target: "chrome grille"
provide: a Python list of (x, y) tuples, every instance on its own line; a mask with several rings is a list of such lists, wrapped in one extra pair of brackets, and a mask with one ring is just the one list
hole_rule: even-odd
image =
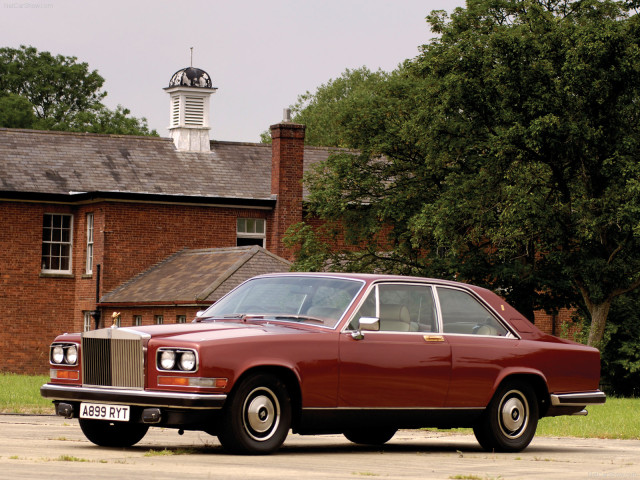
[(82, 338), (82, 366), (83, 384), (89, 386), (110, 386), (122, 388), (144, 389), (144, 356), (142, 338), (139, 334), (118, 329), (107, 328), (83, 333)]

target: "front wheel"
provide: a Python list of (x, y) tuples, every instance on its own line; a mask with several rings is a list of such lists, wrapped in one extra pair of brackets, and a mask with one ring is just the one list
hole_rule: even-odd
[(510, 382), (500, 386), (477, 425), (473, 429), (477, 440), (484, 449), (490, 451), (515, 452), (521, 451), (529, 445), (535, 434), (539, 416), (538, 404), (534, 390), (527, 383), (517, 382)]
[(223, 447), (230, 452), (244, 454), (267, 454), (272, 453), (280, 447), (286, 438), (290, 427), (292, 414), (290, 397), (285, 384), (275, 376), (267, 374), (258, 374), (249, 377), (242, 381), (232, 396), (224, 412), (218, 437)]
[(79, 419), (79, 425), (86, 438), (96, 445), (106, 447), (129, 447), (139, 442), (145, 435), (149, 429), (149, 425), (126, 422), (112, 422), (101, 420)]

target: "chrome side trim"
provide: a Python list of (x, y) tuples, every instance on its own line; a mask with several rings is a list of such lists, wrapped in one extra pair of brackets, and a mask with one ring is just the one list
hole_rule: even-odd
[(606, 396), (604, 392), (599, 390), (591, 392), (584, 392), (564, 394), (551, 394), (550, 397), (552, 406), (585, 406), (589, 404), (604, 404), (606, 401)]
[(44, 384), (40, 390), (42, 396), (53, 400), (97, 402), (111, 404), (120, 404), (151, 407), (182, 408), (187, 409), (218, 409), (222, 408), (227, 398), (226, 394), (183, 393), (179, 392), (147, 391), (141, 391), (125, 389), (87, 387), (51, 384)]

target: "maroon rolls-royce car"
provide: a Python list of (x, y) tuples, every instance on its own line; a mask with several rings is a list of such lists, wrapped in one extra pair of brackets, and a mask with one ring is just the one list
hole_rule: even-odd
[(599, 390), (600, 361), (599, 350), (544, 334), (496, 294), (476, 286), (434, 279), (358, 274), (310, 274), (290, 273), (261, 276), (249, 279), (187, 324), (102, 329), (58, 336), (50, 347), (51, 381), (41, 387), (41, 395), (54, 401), (57, 414), (78, 420), (88, 440), (100, 446), (131, 446), (142, 439), (150, 426), (204, 431), (218, 437), (224, 448), (234, 453), (267, 454), (280, 448), (290, 429), (299, 434), (341, 433), (355, 443), (379, 445), (390, 440), (398, 428), (472, 427), (480, 446), (491, 451), (521, 451), (532, 441), (539, 417), (584, 414), (586, 405), (605, 403), (605, 394)]

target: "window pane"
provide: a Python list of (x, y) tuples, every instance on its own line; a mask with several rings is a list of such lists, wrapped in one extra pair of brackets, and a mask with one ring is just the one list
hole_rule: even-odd
[(507, 331), (486, 308), (468, 293), (458, 290), (448, 288), (438, 287), (438, 293), (443, 319), (444, 333), (451, 333), (474, 334), (503, 336), (507, 334)]
[(45, 270), (71, 271), (72, 216), (65, 214), (44, 214), (43, 221), (42, 268)]
[(256, 220), (256, 233), (264, 233), (264, 224), (265, 224), (264, 220)]
[(244, 233), (242, 232), (246, 232), (246, 230), (245, 219), (237, 219), (237, 232)]

